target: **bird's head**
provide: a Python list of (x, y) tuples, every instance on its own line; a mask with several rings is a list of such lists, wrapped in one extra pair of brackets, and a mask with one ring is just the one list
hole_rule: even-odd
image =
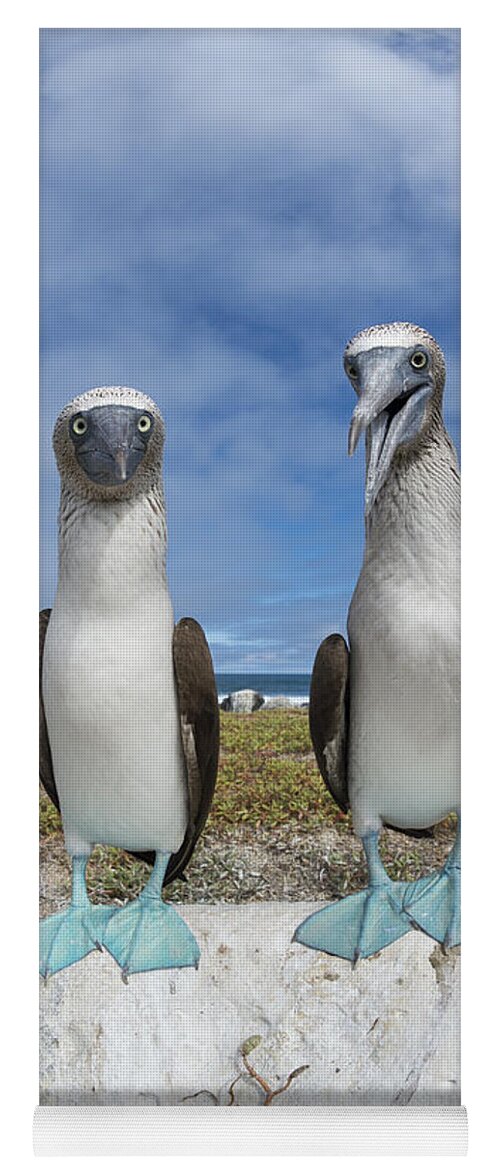
[(64, 407), (55, 424), (53, 442), (58, 468), (63, 482), (79, 495), (87, 499), (102, 500), (129, 499), (148, 491), (161, 476), (163, 447), (165, 435), (164, 423), (158, 407), (149, 397), (133, 389), (121, 387), (104, 387), (91, 390), (75, 398)]
[(410, 323), (391, 323), (368, 328), (360, 332), (348, 343), (344, 355), (344, 368), (359, 398), (352, 416), (349, 434), (349, 454), (354, 453), (361, 431), (366, 430), (367, 460), (365, 495), (365, 512), (368, 516), (387, 477), (396, 452), (418, 447), (440, 410), (445, 379), (445, 363), (442, 351), (432, 336), (423, 329)]

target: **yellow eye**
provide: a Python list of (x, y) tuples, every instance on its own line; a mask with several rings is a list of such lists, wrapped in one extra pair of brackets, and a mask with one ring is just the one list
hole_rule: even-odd
[(138, 430), (142, 433), (148, 432), (151, 428), (152, 422), (149, 416), (144, 415), (139, 418), (137, 426), (138, 426)]
[(427, 354), (423, 351), (415, 351), (410, 357), (410, 363), (414, 369), (418, 370), (422, 370), (427, 366), (428, 362), (428, 358)]
[(72, 426), (73, 432), (77, 435), (83, 435), (86, 431), (88, 426), (86, 420), (81, 416), (76, 418), (73, 422)]

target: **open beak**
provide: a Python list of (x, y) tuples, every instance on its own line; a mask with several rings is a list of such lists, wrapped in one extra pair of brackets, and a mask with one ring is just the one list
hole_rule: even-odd
[(418, 435), (424, 420), (427, 401), (433, 391), (433, 380), (430, 370), (409, 372), (406, 352), (403, 359), (398, 361), (392, 348), (385, 350), (373, 350), (358, 358), (359, 374), (359, 398), (351, 419), (348, 442), (349, 455), (354, 454), (361, 432), (366, 431), (367, 460), (365, 490), (365, 515), (368, 516), (389, 472), (394, 454), (401, 444), (410, 442)]

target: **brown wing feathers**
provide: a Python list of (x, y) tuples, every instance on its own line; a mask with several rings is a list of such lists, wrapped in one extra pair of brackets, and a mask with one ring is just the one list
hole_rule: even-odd
[(349, 652), (345, 641), (341, 635), (333, 634), (323, 640), (316, 655), (311, 681), (309, 713), (310, 732), (318, 766), (325, 782), (334, 799), (343, 811), (347, 812), (349, 805), (347, 787), (348, 691)]
[(179, 852), (172, 856), (166, 875), (167, 882), (180, 873), (189, 860), (208, 816), (216, 783), (219, 751), (219, 732), (220, 720), (217, 689), (210, 651), (201, 626), (193, 618), (182, 618), (174, 629), (173, 644), (174, 667), (177, 686), (182, 737), (188, 775), (189, 805), (189, 823), (184, 842)]
[(54, 779), (52, 759), (47, 729), (42, 692), (42, 675), (43, 653), (46, 634), (51, 612), (49, 608), (39, 612), (39, 766), (40, 780), (53, 803), (59, 810), (60, 806)]

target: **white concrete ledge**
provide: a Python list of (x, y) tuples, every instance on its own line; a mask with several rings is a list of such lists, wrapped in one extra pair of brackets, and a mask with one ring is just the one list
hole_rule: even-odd
[(222, 1108), (263, 1106), (266, 1092), (245, 1067), (240, 1049), (249, 1036), (256, 1039), (247, 1059), (273, 1094), (284, 1086), (291, 1072), (305, 1066), (282, 1093), (272, 1097), (270, 1114), (283, 1113), (285, 1107), (455, 1107), (460, 1105), (459, 1036), (459, 957), (456, 952), (444, 958), (438, 946), (421, 932), (412, 931), (371, 960), (361, 961), (353, 971), (351, 964), (290, 942), (295, 926), (319, 904), (257, 903), (241, 905), (185, 905), (180, 910), (201, 944), (202, 957), (199, 969), (135, 974), (126, 986), (112, 957), (97, 952), (40, 985), (41, 1045), (40, 1102), (45, 1107), (172, 1107)]
[(182, 1108), (132, 1107), (38, 1107), (34, 1122), (34, 1150), (36, 1156), (234, 1156), (270, 1155), (283, 1156), (461, 1156), (467, 1154), (467, 1118), (464, 1108), (293, 1107), (277, 1112), (249, 1107), (233, 1110), (229, 1106), (215, 1112), (207, 1107), (186, 1113)]

